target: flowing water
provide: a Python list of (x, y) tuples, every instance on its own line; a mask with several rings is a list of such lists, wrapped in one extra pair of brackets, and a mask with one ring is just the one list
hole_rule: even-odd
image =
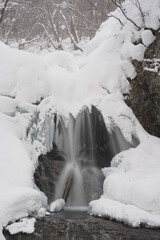
[(41, 143), (47, 150), (47, 155), (41, 155), (39, 158), (39, 164), (35, 174), (35, 181), (40, 190), (46, 194), (49, 203), (57, 199), (62, 198), (69, 176), (72, 175), (72, 182), (70, 192), (67, 201), (67, 206), (86, 206), (92, 200), (99, 198), (103, 192), (103, 185), (104, 177), (100, 169), (109, 166), (112, 159), (116, 154), (123, 150), (129, 149), (131, 147), (135, 147), (139, 144), (135, 137), (133, 140), (133, 144), (127, 142), (119, 128), (115, 126), (112, 126), (112, 132), (108, 132), (102, 115), (95, 107), (92, 107), (90, 112), (87, 107), (80, 112), (75, 119), (71, 114), (68, 119), (57, 114), (50, 114), (39, 120), (36, 131), (33, 127), (33, 133), (30, 134), (33, 141), (39, 139)]
[[(61, 198), (62, 197), (67, 179), (72, 170), (73, 172), (73, 181), (67, 204), (71, 206), (84, 206), (88, 204), (87, 197), (86, 191), (86, 186), (90, 188), (90, 190), (93, 194), (90, 198), (90, 200), (94, 199), (94, 194), (93, 188), (94, 188), (96, 184), (98, 188), (99, 187), (102, 177), (101, 171), (95, 166), (94, 153), (94, 140), (92, 126), (92, 120), (88, 109), (77, 116), (75, 120), (71, 114), (70, 116), (67, 125), (66, 125), (62, 117), (59, 126), (59, 130), (56, 135), (55, 142), (58, 148), (63, 154), (66, 162), (63, 170), (59, 177), (56, 188), (55, 199)], [(101, 185), (99, 189), (102, 189)]]

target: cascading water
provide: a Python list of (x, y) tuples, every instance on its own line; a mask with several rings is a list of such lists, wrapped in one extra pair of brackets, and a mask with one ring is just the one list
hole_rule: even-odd
[(103, 192), (103, 183), (104, 177), (100, 169), (109, 166), (112, 159), (116, 154), (122, 151), (138, 145), (138, 139), (132, 135), (132, 143), (127, 142), (118, 126), (111, 126), (112, 131), (110, 133), (107, 129), (101, 112), (94, 107), (92, 107), (90, 112), (87, 107), (80, 112), (75, 119), (71, 114), (68, 119), (67, 119), (49, 110), (44, 116), (38, 115), (36, 123), (30, 130), (28, 137), (32, 142), (32, 144), (38, 147), (36, 151), (42, 151), (44, 148), (45, 155), (41, 154), (39, 157), (39, 164), (35, 173), (35, 182), (41, 191), (45, 193), (48, 198), (48, 204), (57, 199), (62, 198), (68, 177), (73, 174), (73, 179), (68, 199), (67, 200), (67, 205), (72, 206), (83, 206), (87, 204), (92, 200), (99, 198)]
[[(95, 165), (94, 156), (94, 145), (92, 125), (90, 114), (88, 109), (87, 109), (78, 115), (77, 119), (74, 119), (72, 115), (70, 115), (67, 126), (66, 126), (62, 117), (58, 127), (59, 129), (56, 134), (55, 142), (59, 150), (62, 151), (66, 162), (64, 169), (60, 175), (57, 183), (55, 195), (55, 199), (62, 197), (65, 186), (65, 183), (71, 171), (73, 171), (73, 181), (67, 204), (73, 206), (82, 206), (87, 205), (85, 186), (86, 184), (90, 184), (90, 191), (92, 187), (93, 189), (92, 182), (95, 186), (95, 181), (100, 181), (99, 180), (98, 174), (100, 170), (96, 169)], [(89, 174), (91, 178), (87, 178)], [(99, 175), (101, 176), (101, 172)]]

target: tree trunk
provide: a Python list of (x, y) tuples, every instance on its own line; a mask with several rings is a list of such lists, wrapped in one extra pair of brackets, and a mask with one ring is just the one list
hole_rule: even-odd
[(66, 184), (64, 192), (62, 197), (64, 200), (66, 202), (68, 198), (72, 184), (73, 180), (73, 168), (70, 172), (66, 181)]

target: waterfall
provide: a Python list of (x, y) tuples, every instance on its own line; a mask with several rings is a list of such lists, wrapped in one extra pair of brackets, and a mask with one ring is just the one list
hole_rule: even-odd
[(84, 186), (85, 182), (84, 179), (84, 175), (86, 175), (86, 170), (83, 169), (85, 165), (95, 166), (94, 161), (94, 146), (92, 126), (92, 120), (88, 109), (79, 114), (76, 119), (71, 115), (69, 116), (67, 127), (62, 117), (58, 127), (59, 129), (56, 134), (55, 142), (59, 150), (62, 151), (64, 158), (66, 162), (65, 166), (62, 172), (59, 177), (58, 181), (56, 185), (55, 199), (62, 197), (65, 186), (65, 183), (69, 174), (72, 169), (73, 173), (73, 182), (71, 190), (68, 201), (67, 201), (69, 205), (76, 206), (83, 206), (87, 204), (85, 197), (85, 190)]
[(39, 164), (35, 173), (35, 181), (40, 190), (46, 194), (49, 203), (57, 199), (62, 198), (64, 191), (66, 182), (72, 170), (73, 172), (72, 183), (70, 193), (67, 202), (67, 206), (85, 206), (92, 200), (99, 198), (103, 193), (103, 183), (104, 177), (100, 169), (109, 166), (112, 159), (116, 154), (124, 150), (126, 150), (132, 147), (136, 147), (139, 143), (138, 139), (134, 136), (132, 136), (132, 143), (127, 142), (118, 126), (112, 126), (112, 132), (108, 132), (101, 112), (94, 107), (92, 107), (90, 112), (87, 107), (80, 112), (75, 119), (70, 113), (69, 119), (54, 113), (49, 112), (42, 119), (42, 115), (38, 115), (40, 117), (30, 130), (28, 137), (32, 141), (31, 143), (36, 146), (38, 151), (43, 150), (44, 154), (39, 155)]

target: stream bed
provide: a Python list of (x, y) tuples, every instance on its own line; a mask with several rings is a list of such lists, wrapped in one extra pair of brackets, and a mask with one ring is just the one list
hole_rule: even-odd
[(6, 231), (4, 231), (5, 236), (7, 240), (160, 240), (160, 228), (154, 229), (146, 228), (142, 227), (138, 228), (133, 228), (117, 222), (105, 219), (95, 217), (88, 215), (86, 210), (75, 210), (75, 211), (68, 209), (69, 210), (54, 213), (42, 219), (37, 220), (35, 226), (35, 232), (30, 235), (20, 233), (16, 235), (12, 236)]

